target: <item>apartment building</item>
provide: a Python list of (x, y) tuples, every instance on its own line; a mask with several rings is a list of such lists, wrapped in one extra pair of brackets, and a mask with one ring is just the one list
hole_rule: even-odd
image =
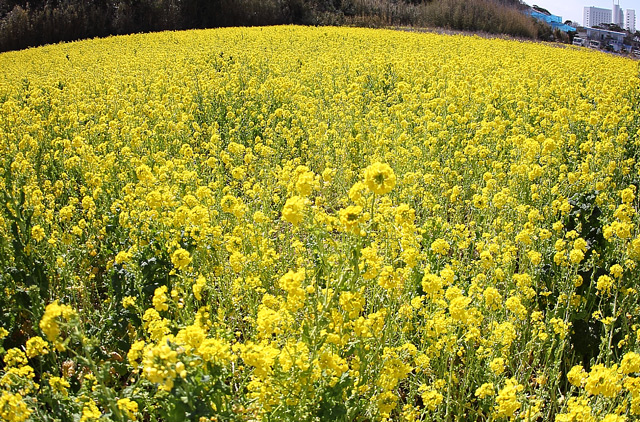
[(595, 7), (584, 7), (583, 22), (585, 27), (593, 27), (599, 25), (603, 23), (612, 23), (612, 9), (607, 9)]
[(627, 9), (625, 12), (625, 18), (624, 29), (628, 30), (629, 32), (634, 33), (636, 30), (636, 21), (635, 10), (631, 9)]

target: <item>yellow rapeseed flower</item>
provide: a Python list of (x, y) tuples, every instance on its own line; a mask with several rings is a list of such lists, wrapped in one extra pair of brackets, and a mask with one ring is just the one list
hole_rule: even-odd
[(395, 174), (389, 165), (385, 163), (376, 162), (364, 169), (364, 182), (370, 191), (378, 195), (382, 195), (390, 192), (395, 186), (396, 182), (396, 178)]

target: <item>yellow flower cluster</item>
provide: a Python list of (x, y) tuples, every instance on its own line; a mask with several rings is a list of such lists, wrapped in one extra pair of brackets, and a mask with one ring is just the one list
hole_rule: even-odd
[(4, 392), (0, 398), (0, 416), (4, 421), (13, 422), (25, 422), (33, 412), (32, 410), (28, 408), (21, 395)]
[(64, 350), (64, 344), (61, 342), (59, 337), (61, 332), (60, 324), (67, 322), (76, 315), (75, 311), (68, 305), (60, 305), (57, 300), (46, 306), (44, 315), (40, 321), (39, 326), (42, 331), (50, 342), (54, 343), (55, 347), (60, 351)]
[(473, 37), (348, 28), (234, 28), (112, 37), (0, 54), (0, 182), (3, 204), (0, 216), (2, 296), (0, 322), (0, 417), (9, 420), (39, 419), (49, 412), (55, 420), (437, 420), (633, 420), (640, 415), (640, 301), (636, 279), (640, 262), (638, 68), (634, 61), (577, 48), (560, 49), (533, 43)]
[(375, 194), (382, 195), (390, 192), (394, 187), (396, 183), (396, 177), (389, 164), (377, 162), (364, 169), (364, 182), (369, 190)]

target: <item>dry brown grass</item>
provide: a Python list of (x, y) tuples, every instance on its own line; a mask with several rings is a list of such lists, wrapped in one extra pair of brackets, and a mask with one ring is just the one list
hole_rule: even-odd
[(76, 0), (61, 3), (55, 8), (47, 3), (40, 9), (25, 5), (17, 5), (11, 11), (0, 17), (0, 51), (23, 48), (47, 43), (114, 34), (195, 28), (231, 26), (254, 26), (288, 24), (317, 25), (342, 25), (368, 27), (389, 27), (398, 26), (444, 28), (449, 30), (474, 31), (533, 39), (540, 38), (544, 31), (551, 32), (515, 8), (495, 0), (435, 0), (430, 2), (414, 3), (401, 0), (196, 0), (142, 0), (131, 2), (122, 0), (105, 3)]

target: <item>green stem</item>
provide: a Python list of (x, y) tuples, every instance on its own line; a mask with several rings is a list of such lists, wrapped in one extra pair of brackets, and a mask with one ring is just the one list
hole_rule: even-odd
[(612, 343), (614, 331), (614, 322), (616, 317), (617, 309), (617, 299), (619, 290), (617, 287), (616, 290), (614, 298), (613, 311), (613, 315), (614, 321), (612, 321), (610, 329), (606, 357), (606, 365), (609, 366), (611, 358), (612, 352), (611, 354)]

